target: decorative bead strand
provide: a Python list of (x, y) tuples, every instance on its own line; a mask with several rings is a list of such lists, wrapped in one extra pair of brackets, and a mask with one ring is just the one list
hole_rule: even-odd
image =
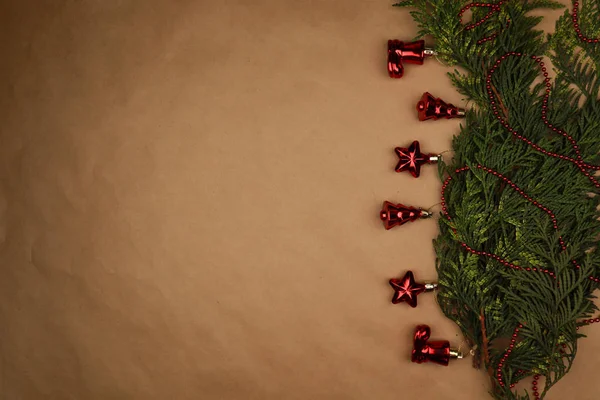
[(592, 44), (596, 44), (600, 42), (600, 38), (589, 38), (582, 33), (579, 24), (578, 14), (579, 10), (579, 1), (575, 0), (573, 3), (572, 18), (574, 28), (579, 39), (584, 42)]
[(497, 372), (496, 376), (501, 387), (505, 386), (503, 379), (502, 371), (503, 367), (514, 348), (518, 334), (519, 330), (523, 327), (523, 324), (519, 324), (515, 329), (512, 335), (511, 342), (508, 348), (505, 352), (497, 368)]
[[(551, 93), (550, 88), (551, 87), (550, 82), (549, 75), (541, 57), (531, 56), (531, 57), (539, 66), (544, 76), (544, 80), (547, 88), (544, 97), (542, 107), (542, 119), (545, 125), (556, 133), (560, 134), (567, 139), (570, 143), (577, 156), (577, 160), (583, 162), (579, 147), (576, 140), (566, 132), (552, 125), (548, 120), (546, 115), (547, 113), (547, 106), (550, 94)], [(600, 166), (595, 166), (583, 163), (586, 168), (593, 169), (600, 169)]]
[(600, 166), (591, 165), (582, 161), (577, 143), (572, 137), (565, 132), (555, 127), (547, 121), (546, 115), (547, 111), (547, 102), (551, 86), (547, 71), (540, 57), (531, 56), (540, 66), (545, 78), (546, 90), (546, 94), (542, 108), (542, 118), (545, 124), (554, 131), (562, 135), (569, 140), (579, 159), (577, 160), (567, 156), (549, 151), (544, 149), (530, 140), (521, 135), (514, 129), (507, 122), (500, 113), (496, 104), (496, 98), (492, 90), (491, 83), (493, 74), (502, 62), (511, 56), (515, 56), (520, 57), (525, 55), (517, 52), (508, 52), (495, 62), (494, 66), (490, 70), (486, 79), (486, 87), (492, 108), (493, 113), (499, 121), (513, 136), (529, 145), (543, 154), (548, 156), (565, 160), (574, 164), (592, 183), (595, 187), (600, 189), (600, 184), (587, 169), (600, 169)]
[(516, 382), (518, 382), (522, 377), (525, 373), (525, 371), (520, 369), (513, 375), (513, 380), (514, 378), (515, 382), (511, 383), (509, 387), (512, 389), (513, 388), (516, 386)]
[[(487, 7), (491, 9), (483, 18), (476, 22), (468, 25), (464, 29), (468, 31), (480, 26), (495, 14), (500, 12), (501, 8), (499, 7), (504, 4), (505, 0), (502, 0), (497, 3), (481, 3), (477, 2), (471, 3), (462, 8), (458, 16), (461, 24), (462, 24), (462, 17), (466, 11), (474, 7)], [(499, 34), (499, 32), (494, 32), (491, 36), (480, 39), (477, 42), (477, 44), (482, 44), (486, 42), (490, 41), (496, 38)], [(511, 23), (509, 18), (505, 27), (507, 27)]]
[(585, 319), (578, 323), (578, 326), (575, 328), (579, 331), (580, 327), (588, 325), (595, 323), (600, 323), (600, 318), (593, 318), (589, 319)]
[(542, 119), (545, 125), (553, 131), (560, 134), (567, 139), (570, 143), (577, 156), (577, 161), (571, 161), (579, 164), (587, 169), (600, 170), (600, 166), (587, 163), (583, 161), (577, 141), (565, 131), (552, 125), (548, 120), (546, 115), (547, 111), (547, 106), (550, 94), (551, 93), (550, 88), (551, 88), (549, 76), (547, 70), (543, 61), (542, 62), (542, 57), (531, 56), (532, 59), (538, 63), (544, 76), (544, 80), (547, 88), (545, 94), (542, 106)]
[[(541, 57), (532, 56), (532, 59), (536, 61), (542, 70), (547, 88), (542, 107), (542, 119), (547, 126), (555, 132), (560, 134), (568, 140), (577, 155), (577, 160), (566, 156), (548, 151), (521, 135), (509, 125), (507, 121), (500, 115), (496, 103), (496, 99), (491, 89), (491, 79), (494, 72), (505, 59), (510, 56), (523, 56), (523, 53), (513, 52), (509, 52), (501, 57), (490, 70), (486, 82), (486, 86), (494, 114), (503, 126), (518, 139), (523, 141), (538, 151), (548, 156), (565, 160), (575, 164), (578, 168), (592, 183), (596, 188), (600, 188), (600, 184), (588, 170), (600, 170), (600, 166), (593, 165), (583, 162), (581, 156), (578, 144), (576, 140), (566, 132), (554, 126), (548, 121), (546, 116), (548, 99), (551, 91), (551, 86), (546, 67), (542, 61)], [(596, 283), (600, 283), (600, 279), (592, 276), (588, 278)], [(576, 268), (581, 268), (573, 259), (573, 263)], [(561, 246), (563, 245), (561, 240)]]
[[(548, 214), (551, 219), (554, 229), (558, 231), (558, 222), (554, 213), (548, 208), (533, 199), (528, 195), (520, 188), (509, 179), (496, 171), (481, 165), (477, 165), (477, 168), (482, 170), (487, 173), (491, 174), (497, 177), (502, 180), (506, 183), (514, 190), (529, 202), (541, 210)], [(562, 236), (559, 236), (559, 242), (562, 250), (565, 251), (567, 248), (563, 239)]]
[[(487, 167), (477, 165), (477, 169), (482, 170), (501, 179), (528, 201), (538, 208), (547, 213), (550, 217), (553, 223), (553, 228), (558, 231), (558, 223), (554, 214), (551, 210), (533, 199), (529, 196), (520, 188), (509, 179), (503, 175)], [(524, 270), (528, 272), (543, 272), (556, 279), (554, 272), (547, 269), (532, 267), (523, 268), (510, 262), (495, 254), (473, 249), (467, 244), (461, 241), (460, 245), (467, 251), (475, 255), (489, 257), (512, 269), (519, 270)], [(448, 212), (445, 197), (445, 192), (452, 178), (451, 176), (448, 176), (442, 186), (442, 201), (441, 199), (442, 211), (451, 223), (452, 219)], [(456, 169), (455, 173), (457, 174), (471, 170), (468, 166)], [(558, 236), (562, 251), (567, 249), (562, 236)], [(455, 233), (456, 229), (452, 228)]]
[(471, 3), (461, 9), (461, 11), (459, 14), (460, 23), (462, 24), (462, 17), (465, 12), (474, 7), (487, 7), (491, 9), (482, 19), (465, 27), (465, 30), (471, 30), (481, 25), (493, 15), (500, 10), (500, 5), (503, 5), (503, 0), (495, 4), (493, 3)]
[(537, 373), (533, 378), (532, 387), (534, 398), (536, 400), (540, 400), (538, 389), (538, 381), (540, 377)]
[[(496, 171), (478, 164), (476, 169), (480, 169), (501, 179), (529, 202), (549, 215), (552, 221), (554, 230), (558, 231), (558, 223), (555, 215), (551, 210), (532, 198), (528, 195), (512, 181)], [(473, 249), (464, 242), (460, 242), (461, 246), (467, 251), (476, 255), (489, 257), (512, 269), (546, 273), (554, 279), (556, 279), (555, 273), (547, 269), (526, 267), (526, 268), (521, 267), (510, 262), (495, 254)], [(443, 212), (451, 223), (451, 217), (447, 210), (445, 198), (445, 192), (449, 183), (453, 177), (448, 176), (442, 186), (442, 199), (441, 203)], [(558, 236), (562, 252), (566, 250), (566, 245), (562, 236)], [(456, 169), (455, 173), (458, 174), (470, 170), (468, 166)], [(588, 278), (596, 283), (600, 283), (600, 278), (589, 276)], [(581, 268), (576, 260), (570, 260), (577, 270)], [(452, 228), (456, 234), (456, 229)]]

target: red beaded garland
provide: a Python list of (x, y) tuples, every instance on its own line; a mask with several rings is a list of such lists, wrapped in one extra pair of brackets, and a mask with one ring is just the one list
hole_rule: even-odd
[[(480, 26), (495, 14), (500, 12), (501, 8), (499, 7), (504, 4), (505, 0), (502, 0), (497, 3), (481, 3), (477, 2), (471, 3), (462, 8), (458, 16), (462, 25), (462, 17), (466, 11), (474, 7), (486, 7), (491, 9), (483, 18), (478, 21), (468, 25), (465, 28), (465, 30), (471, 30)], [(486, 42), (490, 41), (496, 38), (499, 34), (499, 32), (496, 32), (491, 35), (478, 40), (476, 44), (482, 44)], [(506, 26), (507, 28), (510, 22), (510, 19), (508, 19)]]
[[(535, 149), (543, 154), (568, 161), (574, 164), (592, 183), (596, 188), (600, 188), (600, 184), (592, 175), (588, 170), (600, 170), (600, 166), (593, 165), (583, 162), (576, 140), (566, 132), (554, 126), (546, 118), (547, 106), (551, 85), (549, 80), (547, 71), (541, 57), (531, 56), (541, 68), (544, 76), (547, 89), (542, 108), (542, 118), (545, 124), (555, 132), (560, 134), (569, 141), (577, 156), (577, 160), (567, 156), (548, 151), (521, 135), (509, 125), (507, 121), (500, 115), (496, 106), (495, 107), (496, 99), (491, 87), (491, 82), (492, 76), (496, 69), (502, 62), (510, 56), (523, 56), (523, 53), (513, 52), (509, 52), (502, 56), (489, 71), (486, 81), (486, 86), (494, 114), (501, 123), (504, 126), (517, 138), (523, 141)], [(591, 276), (588, 278), (596, 283), (600, 283), (600, 278)], [(553, 227), (558, 230), (556, 220), (553, 219)], [(564, 242), (561, 236), (560, 243), (564, 251)], [(572, 261), (576, 268), (580, 268), (578, 264), (574, 260)], [(542, 206), (543, 211), (550, 211)]]
[(532, 387), (534, 398), (536, 400), (540, 400), (537, 384), (540, 376), (537, 374), (533, 377)]
[(596, 44), (600, 42), (600, 38), (589, 38), (583, 34), (579, 25), (578, 15), (579, 9), (579, 1), (573, 1), (572, 19), (574, 28), (579, 39), (584, 42), (591, 44)]
[(580, 322), (576, 328), (576, 330), (579, 330), (581, 326), (589, 325), (595, 323), (600, 323), (600, 318), (592, 318), (590, 319), (585, 319)]
[[(555, 214), (548, 208), (534, 200), (508, 178), (492, 169), (478, 164), (476, 168), (482, 170), (495, 176), (502, 180), (529, 202), (549, 215), (553, 224), (553, 229), (558, 230), (558, 223)], [(504, 265), (515, 270), (521, 270), (525, 269), (528, 272), (543, 272), (556, 279), (554, 272), (547, 269), (529, 267), (525, 268), (512, 263), (495, 254), (476, 250), (472, 248), (462, 241), (461, 246), (467, 251), (473, 254), (492, 258)], [(441, 203), (443, 212), (448, 220), (452, 221), (450, 214), (448, 213), (445, 198), (445, 192), (449, 183), (453, 177), (448, 176), (442, 186), (442, 196)], [(566, 251), (566, 245), (562, 236), (559, 236), (559, 242), (562, 251)], [(458, 174), (470, 170), (468, 166), (456, 169), (455, 173)], [(589, 276), (588, 279), (600, 284), (600, 278)], [(570, 260), (578, 270), (580, 266), (575, 260)], [(452, 230), (456, 233), (456, 228)]]
[[(565, 160), (574, 164), (592, 183), (595, 187), (600, 189), (600, 184), (592, 175), (588, 170), (600, 170), (600, 166), (591, 165), (582, 161), (581, 155), (577, 143), (574, 138), (564, 131), (550, 124), (546, 116), (547, 110), (547, 103), (550, 92), (551, 85), (548, 77), (548, 73), (544, 72), (546, 88), (546, 93), (542, 107), (542, 119), (546, 125), (555, 132), (560, 134), (569, 141), (577, 156), (577, 159), (549, 151), (534, 143), (513, 129), (495, 107), (496, 99), (491, 87), (491, 82), (493, 74), (498, 66), (506, 59), (510, 56), (523, 56), (523, 53), (513, 52), (509, 52), (502, 56), (489, 71), (486, 81), (486, 85), (493, 112), (502, 125), (506, 127), (511, 134), (518, 139), (526, 143), (538, 151), (545, 155)], [(531, 56), (532, 59), (536, 61), (540, 68), (545, 68), (543, 63), (541, 57)]]
[[(557, 231), (558, 227), (555, 215), (546, 207), (535, 201), (509, 179), (503, 175), (485, 166), (477, 165), (477, 169), (483, 170), (485, 172), (493, 175), (501, 179), (528, 201), (548, 214), (551, 218)], [(546, 273), (554, 279), (556, 279), (554, 272), (547, 269), (537, 268), (524, 268), (510, 262), (495, 254), (476, 250), (470, 247), (467, 243), (461, 242), (461, 246), (467, 251), (476, 255), (489, 257), (512, 269), (521, 270)], [(449, 221), (452, 221), (451, 217), (447, 212), (445, 197), (445, 192), (449, 183), (452, 179), (452, 177), (448, 176), (442, 186), (442, 198), (441, 202), (443, 211)], [(455, 170), (457, 174), (470, 170), (471, 169), (467, 166)], [(566, 249), (563, 238), (559, 237), (562, 250)]]
[[(502, 377), (502, 369), (506, 361), (510, 355), (515, 346), (518, 335), (519, 330), (523, 327), (523, 324), (519, 324), (515, 329), (512, 335), (511, 341), (509, 347), (505, 352), (500, 362), (497, 367), (497, 375), (500, 386), (505, 387), (505, 384)], [(511, 384), (511, 388), (515, 385)]]
[[(553, 223), (553, 228), (558, 231), (558, 225), (555, 214), (548, 208), (533, 199), (508, 178), (492, 169), (478, 164), (476, 168), (497, 177), (506, 183), (528, 201), (549, 215)], [(483, 251), (475, 250), (465, 243), (461, 242), (461, 246), (467, 251), (473, 254), (492, 258), (504, 265), (515, 270), (523, 270), (537, 272), (543, 272), (556, 279), (555, 274), (547, 269), (535, 268), (528, 267), (524, 268), (509, 262), (497, 255)], [(520, 323), (513, 333), (510, 345), (501, 359), (496, 371), (496, 376), (500, 386), (505, 387), (502, 370), (515, 345), (519, 330), (524, 326)], [(448, 176), (442, 186), (442, 209), (448, 220), (453, 221), (449, 213), (448, 215), (445, 198), (445, 192), (453, 176)], [(593, 323), (600, 323), (600, 318), (583, 320), (581, 324), (577, 329), (581, 326)], [(537, 382), (539, 375), (534, 378), (534, 393), (535, 399), (540, 400), (539, 393), (537, 391)], [(465, 166), (455, 170), (456, 175), (468, 171), (471, 167)], [(559, 236), (561, 250), (566, 250), (566, 246), (562, 237), (563, 236)], [(600, 279), (592, 276), (588, 278), (598, 283)], [(573, 260), (572, 260), (577, 269), (581, 267)], [(509, 388), (513, 388), (516, 384), (512, 383)], [(455, 233), (456, 228), (452, 228)]]

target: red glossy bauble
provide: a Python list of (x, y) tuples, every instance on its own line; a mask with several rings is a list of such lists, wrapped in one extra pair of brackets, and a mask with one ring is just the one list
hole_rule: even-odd
[(390, 279), (389, 282), (395, 292), (392, 301), (393, 304), (397, 304), (402, 302), (406, 302), (409, 305), (414, 308), (417, 306), (417, 296), (421, 293), (434, 290), (437, 286), (437, 284), (429, 283), (424, 284), (415, 282), (413, 272), (408, 270), (402, 279)]
[(445, 119), (465, 117), (465, 110), (445, 102), (441, 98), (436, 98), (428, 92), (425, 92), (417, 105), (418, 116), (420, 121), (424, 121), (430, 119), (436, 120), (440, 118), (447, 118)]
[(425, 57), (436, 54), (433, 50), (425, 48), (425, 43), (423, 39), (415, 42), (405, 42), (397, 40), (388, 40), (388, 61), (387, 65), (389, 76), (393, 78), (401, 78), (404, 73), (404, 63), (415, 64), (419, 65), (423, 64)]
[(450, 348), (450, 345), (448, 341), (429, 341), (431, 331), (429, 326), (425, 325), (419, 325), (415, 330), (411, 360), (413, 362), (421, 364), (421, 363), (430, 362), (445, 366), (447, 366), (451, 358), (462, 358), (462, 354)]
[(399, 172), (409, 171), (412, 176), (416, 178), (420, 176), (420, 172), (422, 164), (431, 164), (436, 163), (439, 159), (441, 157), (433, 154), (423, 154), (420, 150), (420, 145), (418, 141), (414, 141), (408, 148), (396, 147), (395, 151), (399, 159), (399, 161), (395, 169), (396, 172), (401, 173)]
[(395, 204), (385, 201), (380, 212), (380, 219), (383, 221), (385, 229), (388, 230), (395, 226), (400, 226), (408, 222), (414, 221), (418, 219), (431, 217), (432, 214), (421, 209), (409, 206), (405, 206), (401, 204)]

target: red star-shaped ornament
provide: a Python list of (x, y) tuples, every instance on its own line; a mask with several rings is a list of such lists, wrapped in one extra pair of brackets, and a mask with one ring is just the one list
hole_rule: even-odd
[(422, 164), (429, 164), (437, 162), (438, 158), (437, 156), (430, 154), (422, 154), (420, 151), (420, 146), (418, 141), (414, 141), (408, 148), (395, 147), (395, 151), (400, 160), (394, 170), (399, 173), (404, 171), (408, 171), (416, 178), (420, 176), (420, 172)]
[(414, 308), (417, 306), (417, 295), (418, 295), (426, 291), (426, 286), (415, 282), (412, 271), (408, 271), (402, 279), (390, 279), (389, 283), (393, 288), (395, 292), (391, 303), (396, 304), (401, 302), (405, 302)]

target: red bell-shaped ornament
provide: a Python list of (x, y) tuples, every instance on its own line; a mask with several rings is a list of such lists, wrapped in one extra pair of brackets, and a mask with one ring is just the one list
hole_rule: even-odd
[(421, 153), (420, 149), (420, 145), (418, 141), (414, 141), (408, 148), (395, 147), (395, 151), (399, 159), (399, 161), (395, 169), (398, 173), (406, 171), (410, 172), (412, 176), (416, 178), (420, 176), (420, 169), (423, 164), (430, 164), (437, 163), (441, 157), (440, 155), (426, 154)]
[(395, 226), (399, 226), (422, 218), (430, 218), (432, 214), (419, 208), (412, 207), (399, 204), (394, 204), (385, 200), (380, 215), (380, 219), (383, 221), (385, 229), (388, 230)]
[(418, 325), (415, 331), (411, 361), (419, 364), (427, 362), (431, 362), (445, 366), (448, 366), (450, 358), (455, 358), (459, 359), (463, 357), (462, 353), (454, 349), (451, 349), (448, 341), (429, 341), (431, 331), (429, 326), (425, 325)]
[(423, 39), (415, 42), (405, 42), (397, 40), (388, 40), (388, 65), (387, 65), (389, 76), (393, 78), (402, 78), (404, 71), (404, 63), (416, 64), (419, 65), (423, 64), (425, 57), (437, 54), (431, 49), (425, 48), (425, 43)]
[(433, 291), (438, 285), (435, 283), (419, 283), (415, 282), (413, 273), (412, 271), (408, 271), (402, 279), (390, 279), (389, 282), (395, 292), (391, 303), (396, 304), (401, 302), (405, 302), (414, 308), (417, 306), (417, 297), (420, 293)]
[(428, 92), (425, 92), (417, 105), (418, 116), (420, 121), (424, 121), (430, 119), (436, 120), (440, 118), (444, 118), (448, 119), (455, 118), (460, 118), (465, 116), (465, 110), (445, 102), (441, 98), (436, 98)]

